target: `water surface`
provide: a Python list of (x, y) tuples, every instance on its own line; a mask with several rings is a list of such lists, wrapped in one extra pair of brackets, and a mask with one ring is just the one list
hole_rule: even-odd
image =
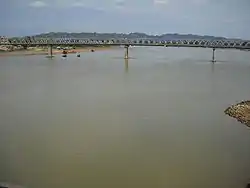
[(230, 104), (250, 99), (250, 52), (231, 50), (216, 50), (216, 56), (217, 62), (213, 65), (210, 61), (212, 57), (212, 49), (186, 48), (142, 48), (135, 47), (130, 49), (130, 54), (133, 58), (127, 61), (123, 59), (124, 49), (81, 54), (81, 58), (77, 58), (74, 54), (70, 54), (66, 59), (57, 56), (53, 59), (47, 59), (43, 56), (0, 57), (0, 182), (9, 182), (32, 188), (62, 188), (75, 187), (98, 188), (108, 187), (113, 188), (212, 188), (216, 187), (225, 188), (242, 188), (250, 179), (250, 129), (222, 113)]

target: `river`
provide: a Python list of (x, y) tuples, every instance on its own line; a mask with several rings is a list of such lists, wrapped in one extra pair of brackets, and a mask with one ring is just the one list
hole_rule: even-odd
[(53, 59), (46, 59), (43, 55), (15, 57), (0, 57), (0, 182), (8, 182), (30, 188), (81, 188), (194, 188), (243, 188), (250, 179), (250, 130), (244, 125), (225, 115), (223, 111), (230, 105), (240, 101), (250, 99), (250, 52), (231, 50), (216, 50), (217, 63), (211, 64), (212, 49), (191, 48), (133, 47), (129, 53), (132, 58), (127, 61), (123, 59), (124, 49), (101, 51), (93, 53), (82, 53), (79, 59), (72, 53), (64, 60), (59, 54)]

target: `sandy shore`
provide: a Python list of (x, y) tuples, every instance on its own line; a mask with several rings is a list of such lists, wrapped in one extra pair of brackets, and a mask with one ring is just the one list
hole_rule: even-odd
[[(0, 57), (3, 56), (18, 56), (35, 55), (48, 55), (48, 49), (36, 48), (32, 48), (34, 49), (20, 50), (15, 51), (7, 52), (9, 51), (4, 52), (0, 52)], [(67, 50), (68, 54), (75, 53), (87, 52), (91, 52), (91, 50), (98, 51), (118, 49), (117, 47), (88, 47), (84, 48), (78, 48), (70, 50)], [(53, 54), (62, 54), (62, 50), (53, 49)]]
[(237, 104), (231, 106), (225, 110), (225, 114), (229, 115), (229, 116), (234, 118), (238, 120), (240, 122), (244, 124), (249, 127), (250, 127), (250, 101), (244, 101), (242, 102), (241, 102)]

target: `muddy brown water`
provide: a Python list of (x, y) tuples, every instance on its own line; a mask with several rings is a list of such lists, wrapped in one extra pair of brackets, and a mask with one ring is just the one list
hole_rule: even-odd
[(0, 182), (7, 182), (32, 188), (64, 188), (73, 187), (100, 188), (106, 187), (115, 188), (212, 188), (243, 188), (250, 179), (250, 133), (249, 129), (232, 118), (225, 115), (224, 111), (227, 107), (240, 101), (250, 99), (250, 52), (231, 50), (216, 50), (216, 64), (211, 64), (212, 49), (186, 48), (141, 48), (131, 48), (129, 53), (132, 58), (127, 61), (123, 59), (124, 49), (119, 50), (101, 51), (93, 53), (81, 53), (81, 57), (77, 58), (75, 54), (69, 54), (67, 58), (62, 58), (60, 54), (53, 59), (46, 59), (43, 55), (19, 57), (0, 57)]

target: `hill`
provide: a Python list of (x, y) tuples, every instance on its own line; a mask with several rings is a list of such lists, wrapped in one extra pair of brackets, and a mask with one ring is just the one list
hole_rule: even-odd
[(36, 35), (33, 37), (45, 38), (90, 38), (97, 39), (102, 40), (100, 39), (114, 38), (118, 39), (119, 38), (136, 39), (134, 38), (154, 39), (165, 40), (169, 40), (188, 39), (199, 39), (214, 40), (218, 40), (227, 39), (223, 37), (207, 36), (206, 34), (205, 36), (188, 34), (172, 34), (154, 35), (150, 35), (143, 33), (131, 33), (127, 34), (119, 33), (89, 33), (85, 32), (77, 33), (57, 32), (51, 32), (49, 33), (44, 33), (37, 35)]

